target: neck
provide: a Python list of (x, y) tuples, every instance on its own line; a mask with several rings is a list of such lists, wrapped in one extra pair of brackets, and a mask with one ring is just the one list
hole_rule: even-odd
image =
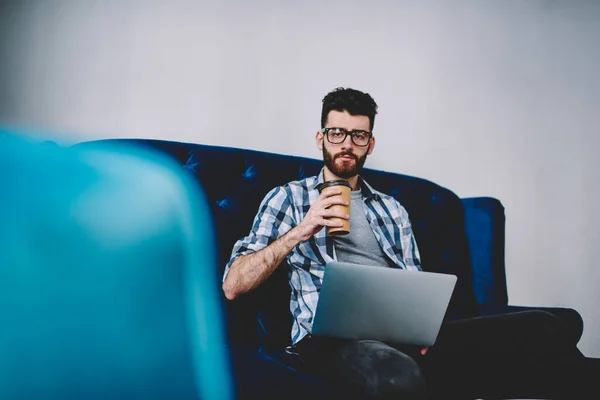
[(324, 167), (324, 181), (337, 180), (345, 180), (349, 182), (352, 186), (352, 190), (358, 190), (358, 175), (348, 178), (343, 178), (339, 177), (333, 173), (326, 167)]

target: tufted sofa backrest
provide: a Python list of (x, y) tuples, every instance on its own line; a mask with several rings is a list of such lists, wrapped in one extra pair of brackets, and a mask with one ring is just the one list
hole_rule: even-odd
[[(211, 205), (217, 235), (219, 264), (223, 270), (235, 241), (248, 234), (259, 205), (266, 193), (274, 187), (298, 179), (318, 174), (324, 163), (320, 160), (225, 147), (142, 139), (117, 139), (108, 141), (112, 144), (134, 145), (153, 148), (172, 156), (200, 182)], [(414, 232), (421, 255), (423, 269), (427, 271), (454, 274), (459, 277), (449, 308), (448, 316), (459, 316), (474, 315), (476, 306), (462, 202), (453, 192), (429, 181), (404, 175), (366, 169), (361, 174), (376, 190), (393, 195), (409, 212)], [(261, 288), (228, 304), (227, 308), (230, 339), (231, 343), (257, 344), (256, 318), (258, 313), (262, 329), (268, 331), (272, 343), (283, 345), (290, 341), (291, 317), (289, 313), (289, 287), (287, 283), (287, 272), (280, 268)]]

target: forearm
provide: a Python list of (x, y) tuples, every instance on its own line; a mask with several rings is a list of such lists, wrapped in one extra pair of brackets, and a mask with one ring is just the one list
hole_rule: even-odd
[(227, 299), (232, 300), (240, 295), (248, 292), (254, 289), (264, 282), (283, 261), (296, 245), (301, 241), (294, 228), (283, 236), (260, 251), (250, 254), (242, 256), (235, 260), (231, 266), (223, 283), (223, 290)]

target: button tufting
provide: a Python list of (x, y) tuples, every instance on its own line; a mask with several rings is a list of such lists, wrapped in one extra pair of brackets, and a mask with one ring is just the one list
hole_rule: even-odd
[(253, 179), (257, 173), (255, 166), (253, 164), (248, 166), (249, 163), (246, 160), (246, 170), (242, 173), (242, 177), (246, 179)]
[(219, 200), (218, 199), (215, 203), (220, 207), (224, 209), (228, 209), (230, 206), (229, 200), (226, 197), (225, 199)]
[(194, 159), (194, 154), (191, 150), (188, 154), (189, 156), (185, 163), (184, 162), (183, 168), (191, 171), (196, 172), (196, 168), (198, 167), (200, 163)]

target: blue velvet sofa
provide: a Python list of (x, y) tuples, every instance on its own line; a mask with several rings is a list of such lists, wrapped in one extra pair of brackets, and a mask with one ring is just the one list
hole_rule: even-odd
[[(504, 251), (505, 220), (504, 209), (500, 201), (491, 197), (460, 198), (450, 190), (424, 179), (394, 173), (365, 169), (362, 175), (376, 189), (394, 196), (409, 212), (420, 251), (424, 270), (457, 275), (458, 279), (446, 318), (451, 319), (524, 310), (529, 307), (509, 306), (506, 285)], [(173, 158), (200, 183), (211, 205), (221, 275), (235, 241), (247, 234), (263, 197), (272, 187), (319, 173), (323, 164), (321, 160), (290, 156), (233, 148), (155, 140), (133, 139), (102, 140), (112, 146), (133, 146), (156, 150)], [(283, 349), (290, 343), (291, 317), (289, 310), (290, 289), (287, 283), (287, 271), (280, 267), (262, 287), (231, 302), (223, 300), (239, 398), (317, 398), (319, 393), (324, 398), (341, 397), (342, 390), (298, 371), (293, 359), (287, 358)], [(573, 341), (578, 342), (583, 330), (583, 323), (579, 314), (572, 309), (547, 308), (567, 321)], [(85, 146), (95, 141), (75, 145)]]

